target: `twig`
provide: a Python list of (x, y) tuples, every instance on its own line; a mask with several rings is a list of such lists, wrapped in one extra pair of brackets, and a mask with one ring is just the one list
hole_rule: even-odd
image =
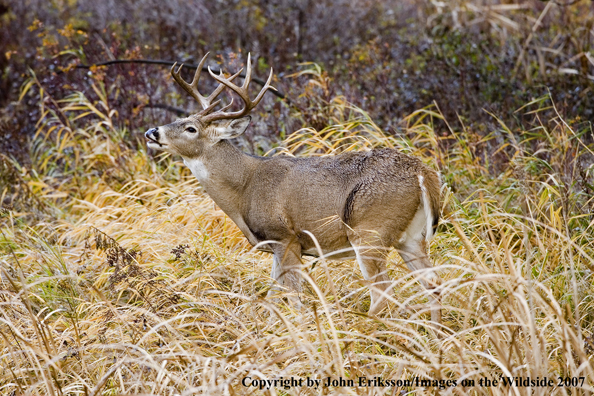
[(561, 3), (557, 1), (553, 1), (556, 5), (564, 7), (565, 6), (570, 6), (575, 4), (581, 1), (582, 0), (573, 0), (566, 3)]
[[(172, 66), (177, 62), (162, 60), (140, 59), (117, 59), (103, 62), (95, 63), (91, 65), (85, 65), (83, 64), (74, 66), (75, 68), (82, 69), (88, 69), (94, 66), (96, 67), (103, 66), (108, 66), (116, 64), (148, 64), (165, 65)], [(284, 94), (280, 91), (274, 91), (270, 90), (269, 92), (282, 99), (288, 100)], [(252, 77), (252, 80), (261, 86), (265, 86), (266, 82), (256, 77)], [(193, 64), (184, 64), (184, 66), (193, 69), (197, 69), (198, 66)], [(213, 73), (219, 73), (220, 70), (211, 69)], [(202, 71), (208, 72), (208, 67), (203, 67)], [(241, 73), (239, 77), (245, 78), (245, 73)]]
[(515, 79), (520, 66), (524, 59), (525, 54), (528, 47), (532, 39), (534, 34), (540, 26), (541, 23), (544, 17), (548, 12), (550, 8), (553, 3), (549, 2), (541, 13), (535, 24), (534, 24), (528, 37), (525, 42), (521, 52), (517, 60), (514, 68), (512, 73), (513, 79)]
[(175, 113), (177, 115), (181, 117), (186, 117), (190, 115), (191, 113), (181, 108), (164, 104), (160, 104), (158, 103), (156, 104), (148, 104), (143, 107), (148, 108), (155, 108), (164, 110)]

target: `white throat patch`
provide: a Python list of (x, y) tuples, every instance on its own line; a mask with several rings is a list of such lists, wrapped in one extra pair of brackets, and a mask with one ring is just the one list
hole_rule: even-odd
[(198, 181), (202, 183), (208, 180), (209, 174), (203, 162), (198, 159), (184, 159), (185, 165), (190, 169), (192, 173), (198, 180)]

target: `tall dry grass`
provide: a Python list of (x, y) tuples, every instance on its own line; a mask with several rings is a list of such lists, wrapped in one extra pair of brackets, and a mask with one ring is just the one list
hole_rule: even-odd
[[(108, 103), (104, 87), (97, 85), (94, 92), (101, 98), (93, 104), (80, 93), (55, 102), (40, 89), (41, 118), (34, 143), (30, 170), (4, 157), (3, 178), (12, 175), (11, 184), (3, 186), (4, 207), (0, 217), (0, 394), (17, 395), (222, 394), (308, 395), (312, 394), (573, 395), (594, 393), (592, 351), (594, 240), (592, 210), (592, 131), (559, 117), (541, 121), (535, 129), (513, 134), (504, 126), (481, 139), (472, 130), (454, 131), (449, 139), (435, 135), (433, 123), (442, 117), (436, 105), (410, 114), (405, 127), (390, 136), (378, 128), (365, 112), (338, 98), (319, 102), (318, 115), (328, 126), (320, 130), (302, 129), (289, 136), (273, 155), (321, 155), (380, 147), (394, 147), (422, 158), (443, 172), (444, 215), (431, 247), (431, 257), (444, 281), (442, 285), (443, 325), (436, 331), (429, 325), (428, 294), (394, 251), (388, 261), (395, 292), (390, 299), (390, 309), (383, 317), (367, 317), (368, 289), (355, 263), (306, 260), (302, 269), (308, 284), (303, 312), (267, 300), (271, 256), (252, 250), (238, 229), (206, 195), (188, 171), (175, 159), (132, 150), (125, 142), (137, 136), (112, 122), (115, 112)], [(500, 377), (551, 378), (553, 386), (502, 386)], [(538, 118), (540, 110), (554, 105), (545, 97), (519, 110)], [(308, 381), (328, 379), (344, 380), (350, 386), (308, 386)], [(506, 163), (483, 156), (485, 145), (497, 145)], [(304, 382), (266, 385), (274, 379)], [(560, 377), (571, 386), (557, 386)]]

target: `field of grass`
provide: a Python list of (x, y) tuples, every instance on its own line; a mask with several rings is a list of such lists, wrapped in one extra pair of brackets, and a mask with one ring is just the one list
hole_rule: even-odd
[[(429, 250), (442, 280), (443, 325), (436, 331), (429, 325), (428, 294), (393, 251), (388, 266), (395, 288), (387, 314), (368, 318), (369, 292), (355, 263), (307, 259), (302, 270), (308, 283), (303, 312), (266, 299), (272, 256), (252, 250), (240, 231), (206, 195), (178, 158), (150, 155), (145, 148), (132, 149), (126, 141), (138, 137), (113, 123), (115, 113), (101, 84), (94, 87), (98, 102), (78, 93), (59, 100), (47, 96), (33, 77), (22, 95), (36, 93), (42, 116), (31, 144), (32, 162), (27, 168), (2, 154), (3, 207), (0, 217), (0, 395), (106, 395), (135, 394), (175, 395), (310, 394), (574, 395), (594, 393), (593, 336), (594, 309), (592, 275), (594, 267), (594, 230), (591, 176), (593, 149), (590, 126), (556, 117), (539, 119), (540, 112), (555, 112), (555, 104), (546, 96), (518, 110), (540, 122), (539, 127), (513, 134), (502, 122), (497, 132), (480, 139), (469, 129), (443, 137), (435, 133), (434, 122), (444, 122), (437, 105), (421, 109), (405, 118), (406, 126), (396, 135), (385, 134), (366, 113), (338, 96), (319, 102), (318, 114), (328, 126), (320, 130), (305, 128), (290, 134), (271, 155), (320, 155), (390, 146), (420, 157), (443, 175), (443, 217)], [(506, 166), (491, 164), (483, 149), (488, 143), (509, 159)], [(502, 377), (539, 380), (547, 383), (502, 385)], [(311, 84), (323, 84), (322, 75), (311, 72)]]
[[(186, 0), (121, 2), (0, 0), (0, 369), (0, 395), (447, 395), (594, 395), (594, 141), (594, 8), (591, 1), (423, 0), (303, 0), (240, 0), (229, 2)], [(315, 156), (390, 146), (420, 158), (442, 175), (442, 217), (430, 247), (431, 259), (443, 281), (440, 287), (443, 321), (437, 329), (430, 321), (429, 295), (394, 250), (387, 267), (395, 288), (387, 309), (380, 317), (368, 317), (369, 291), (356, 262), (304, 259), (305, 294), (303, 311), (267, 298), (273, 256), (254, 250), (231, 220), (215, 205), (179, 158), (148, 151), (142, 132), (173, 120), (175, 111), (192, 111), (193, 104), (174, 86), (166, 68), (134, 62), (155, 59), (192, 63), (206, 51), (213, 52), (213, 62), (233, 71), (251, 50), (260, 78), (271, 65), (276, 73), (273, 83), (287, 96), (282, 100), (269, 94), (255, 111), (251, 128), (236, 144), (246, 152), (273, 155)], [(98, 67), (91, 64), (115, 59), (130, 63)]]

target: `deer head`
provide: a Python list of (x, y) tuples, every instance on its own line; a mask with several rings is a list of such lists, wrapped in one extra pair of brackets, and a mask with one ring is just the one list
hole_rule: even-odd
[[(180, 75), (183, 64), (176, 70), (177, 63), (171, 68), (171, 74), (175, 81), (189, 94), (201, 104), (202, 111), (188, 117), (177, 120), (173, 123), (148, 130), (145, 134), (149, 147), (175, 154), (180, 155), (185, 159), (199, 158), (203, 151), (221, 140), (234, 138), (242, 134), (247, 128), (251, 119), (248, 114), (258, 104), (269, 89), (277, 90), (270, 85), (273, 74), (272, 68), (266, 83), (253, 101), (249, 96), (248, 90), (251, 79), (251, 59), (248, 53), (247, 68), (243, 84), (239, 86), (231, 81), (239, 76), (243, 69), (227, 78), (223, 74), (222, 70), (218, 76), (209, 67), (208, 72), (220, 85), (207, 97), (202, 95), (198, 90), (198, 84), (202, 70), (208, 56), (208, 52), (200, 62), (191, 83), (186, 82)], [(227, 105), (216, 111), (214, 110), (222, 101), (216, 99), (225, 88), (229, 88), (239, 96), (244, 103), (243, 109), (235, 111), (226, 111), (231, 107), (233, 100)]]

